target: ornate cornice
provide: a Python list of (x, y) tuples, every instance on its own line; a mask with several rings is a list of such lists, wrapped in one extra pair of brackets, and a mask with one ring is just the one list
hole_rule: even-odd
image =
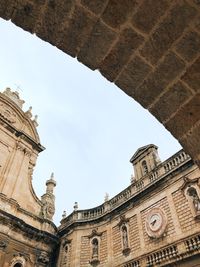
[(50, 243), (55, 245), (59, 243), (59, 240), (57, 236), (49, 233), (45, 231), (40, 230), (34, 227), (29, 225), (22, 220), (4, 211), (0, 211), (0, 219), (1, 223), (8, 226), (9, 224), (9, 228), (15, 231), (20, 233), (24, 236), (30, 239), (34, 239), (34, 240), (42, 242), (46, 244), (50, 244)]

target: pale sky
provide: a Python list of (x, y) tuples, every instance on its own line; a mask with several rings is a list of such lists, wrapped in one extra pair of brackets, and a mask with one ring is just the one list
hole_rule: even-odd
[(24, 106), (24, 112), (31, 106), (33, 107), (33, 115), (37, 114), (39, 124), (38, 128), (41, 144), (47, 148), (39, 156), (33, 177), (33, 185), (38, 198), (45, 192), (45, 182), (50, 176), (51, 172), (54, 172), (57, 185), (55, 192), (56, 198), (56, 213), (53, 220), (58, 226), (64, 208), (68, 215), (73, 211), (74, 202), (78, 201), (79, 209), (87, 209), (102, 204), (106, 191), (112, 197), (130, 184), (130, 178), (133, 171), (129, 159), (139, 147), (152, 143), (158, 146), (161, 160), (165, 160), (181, 148), (179, 144), (163, 126), (145, 109), (113, 84), (108, 81), (97, 71), (92, 71), (73, 58), (47, 43), (17, 27), (12, 23), (0, 19), (0, 35), (2, 36), (0, 46), (0, 90), (3, 91), (7, 86), (16, 91), (19, 85), (18, 93), (26, 102)]

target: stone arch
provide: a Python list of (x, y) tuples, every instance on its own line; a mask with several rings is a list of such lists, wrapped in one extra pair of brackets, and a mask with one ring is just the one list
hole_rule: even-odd
[(15, 256), (12, 260), (9, 266), (10, 267), (25, 267), (26, 265), (26, 261), (24, 257), (20, 256)]
[(138, 102), (152, 113), (172, 134), (181, 143), (184, 148), (200, 166), (200, 148), (199, 144), (200, 138), (200, 96), (199, 92), (200, 84), (200, 55), (199, 51), (200, 41), (200, 7), (198, 1), (188, 0), (161, 1), (145, 0), (141, 1), (129, 0), (91, 0), (62, 1), (48, 0), (44, 1), (24, 0), (17, 1), (13, 0), (2, 0), (0, 6), (0, 16), (6, 20), (10, 20), (18, 26), (31, 33), (35, 33), (40, 38), (50, 43), (78, 60), (93, 70), (98, 69), (104, 77), (113, 82), (127, 94)]

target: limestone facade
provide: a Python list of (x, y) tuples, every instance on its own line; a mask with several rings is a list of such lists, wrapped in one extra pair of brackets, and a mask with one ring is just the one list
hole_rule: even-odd
[[(163, 162), (160, 161), (156, 145), (147, 145), (137, 150), (131, 159), (135, 172), (136, 176), (132, 178), (132, 184), (113, 198), (107, 201), (100, 206), (93, 209), (76, 211), (62, 220), (59, 229), (59, 234), (61, 242), (58, 265), (59, 267), (70, 266), (78, 266), (85, 267), (94, 266), (139, 267), (162, 266), (200, 266), (200, 257), (199, 253), (200, 245), (200, 233), (199, 229), (200, 225), (200, 183), (199, 170), (188, 155), (182, 150), (177, 153), (167, 160)], [(94, 240), (98, 240), (98, 253), (94, 254)]]
[[(54, 264), (52, 255), (55, 248), (58, 243), (58, 239), (56, 236), (57, 229), (52, 220), (52, 216), (46, 216), (47, 212), (44, 215), (44, 211), (50, 209), (54, 200), (53, 195), (53, 191), (49, 192), (48, 188), (52, 182), (52, 178), (47, 181), (47, 191), (41, 201), (36, 195), (32, 186), (32, 175), (38, 154), (44, 149), (41, 145), (36, 128), (37, 124), (36, 119), (32, 119), (31, 108), (26, 112), (23, 112), (22, 107), (24, 101), (21, 100), (17, 92), (13, 92), (8, 88), (2, 93), (0, 93), (0, 266), (9, 267), (22, 267), (45, 266)], [(51, 201), (47, 201), (47, 194)]]
[(44, 149), (41, 144), (37, 132), (37, 123), (36, 118), (32, 119), (31, 107), (26, 113), (22, 109), (23, 102), (17, 93), (7, 89), (0, 95), (0, 266), (5, 267), (101, 267), (137, 267), (168, 266), (195, 267), (200, 266), (200, 170), (188, 154), (181, 150), (165, 161), (161, 163), (156, 146), (152, 144), (139, 148), (130, 160), (134, 170), (130, 186), (109, 200), (107, 195), (103, 204), (94, 208), (80, 211), (76, 202), (73, 212), (68, 216), (64, 215), (59, 227), (57, 228), (52, 221), (55, 210), (55, 198), (53, 190), (56, 185), (53, 173), (46, 183), (46, 191), (40, 199), (36, 196), (32, 187), (32, 174), (36, 161), (38, 153)]

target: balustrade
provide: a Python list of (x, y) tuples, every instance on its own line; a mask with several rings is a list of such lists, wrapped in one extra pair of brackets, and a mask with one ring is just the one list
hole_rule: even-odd
[(177, 256), (178, 253), (177, 248), (175, 245), (173, 246), (171, 246), (157, 252), (153, 253), (147, 257), (147, 266), (149, 267), (153, 265), (153, 264), (157, 264)]

